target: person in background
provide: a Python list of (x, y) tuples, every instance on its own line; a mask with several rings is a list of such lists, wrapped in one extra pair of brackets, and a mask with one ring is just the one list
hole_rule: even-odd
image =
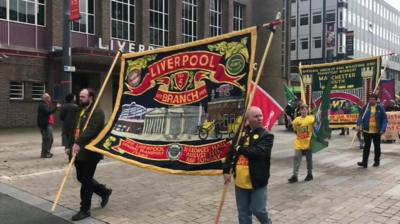
[(53, 130), (54, 118), (53, 114), (57, 109), (61, 107), (61, 104), (57, 103), (55, 107), (52, 107), (52, 102), (51, 97), (48, 93), (44, 93), (42, 96), (42, 101), (39, 105), (37, 115), (37, 126), (39, 127), (42, 137), (42, 141), (41, 158), (50, 158), (54, 155), (51, 152), (51, 150), (53, 142)]
[(357, 165), (367, 169), (368, 163), (368, 159), (370, 151), (371, 144), (372, 140), (374, 144), (374, 162), (373, 166), (377, 168), (380, 164), (381, 148), (380, 146), (381, 142), (381, 135), (385, 132), (387, 124), (387, 116), (383, 106), (377, 103), (378, 98), (376, 94), (371, 94), (369, 97), (369, 104), (360, 111), (358, 119), (357, 124), (356, 130), (363, 130), (363, 135), (365, 143), (364, 145), (362, 161), (357, 163)]
[(294, 142), (294, 146), (295, 152), (293, 161), (294, 161), (293, 175), (288, 179), (288, 183), (294, 183), (298, 181), (298, 175), (299, 169), (301, 162), (302, 156), (305, 155), (307, 163), (307, 175), (304, 181), (310, 181), (313, 179), (312, 170), (312, 153), (310, 149), (310, 143), (312, 135), (315, 119), (314, 115), (308, 115), (308, 107), (306, 104), (302, 104), (300, 107), (301, 116), (297, 117), (292, 123), (294, 129), (297, 136)]
[(62, 145), (65, 146), (65, 152), (68, 156), (69, 160), (70, 160), (72, 156), (72, 152), (70, 147), (66, 147), (72, 145), (67, 141), (70, 141), (73, 134), (73, 132), (71, 132), (73, 129), (74, 116), (75, 116), (78, 110), (78, 106), (75, 103), (75, 96), (71, 93), (65, 97), (65, 102), (62, 106), (60, 110), (60, 120), (63, 122), (62, 127)]

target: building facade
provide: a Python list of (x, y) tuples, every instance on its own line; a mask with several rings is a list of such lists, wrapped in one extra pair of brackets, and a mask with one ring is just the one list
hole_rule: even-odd
[[(117, 49), (121, 47), (124, 52), (140, 51), (188, 42), (233, 31), (272, 20), (281, 8), (280, 1), (242, 0), (86, 0), (80, 0), (81, 20), (71, 23), (71, 42), (72, 64), (76, 70), (72, 74), (72, 90), (76, 95), (81, 88), (90, 87), (98, 90), (105, 77)], [(37, 0), (0, 0), (0, 109), (0, 128), (35, 126), (37, 105), (43, 92), (48, 92), (52, 95), (53, 100), (62, 101), (60, 86), (63, 70), (62, 48), (63, 44), (63, 1)], [(101, 106), (110, 115), (118, 86), (118, 65), (113, 73), (112, 81), (109, 82), (102, 97)], [(270, 69), (269, 75), (277, 73), (277, 79), (281, 79), (280, 66), (273, 60), (268, 62), (267, 66), (276, 65), (277, 69)], [(280, 40), (274, 40), (273, 51), (280, 52)], [(258, 39), (260, 43), (266, 43), (267, 33), (260, 35)], [(264, 87), (269, 85), (275, 87), (269, 81)], [(263, 51), (257, 51), (258, 58)]]
[[(286, 54), (290, 55), (290, 69), (287, 71), (290, 79), (296, 80), (298, 63), (313, 64), (356, 58), (383, 55), (383, 64), (388, 63), (388, 66), (385, 79), (395, 79), (397, 83), (397, 93), (399, 84), (400, 58), (398, 55), (387, 56), (391, 53), (397, 53), (400, 46), (400, 12), (383, 0), (291, 0), (286, 2), (286, 8), (290, 9), (286, 17), (288, 22), (287, 27), (291, 30), (285, 39), (288, 44), (285, 49)], [(353, 36), (353, 39), (349, 39), (346, 46), (346, 36)]]

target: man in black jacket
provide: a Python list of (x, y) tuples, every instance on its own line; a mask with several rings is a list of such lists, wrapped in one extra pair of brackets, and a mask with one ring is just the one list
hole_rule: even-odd
[(252, 214), (254, 214), (261, 224), (267, 224), (271, 223), (267, 210), (267, 195), (266, 188), (270, 174), (270, 160), (274, 137), (263, 128), (263, 117), (261, 109), (257, 107), (252, 107), (246, 112), (246, 117), (249, 127), (248, 131), (241, 134), (238, 146), (232, 146), (227, 155), (223, 170), (225, 184), (231, 183), (231, 170), (235, 179), (235, 188), (236, 202), (238, 210), (238, 218), (240, 224), (250, 224), (252, 219)]
[(94, 91), (90, 89), (82, 89), (79, 96), (81, 109), (75, 117), (75, 126), (74, 134), (70, 143), (72, 146), (72, 151), (73, 155), (76, 155), (75, 167), (76, 167), (77, 178), (81, 185), (80, 195), (81, 199), (81, 207), (79, 212), (72, 217), (73, 221), (81, 220), (90, 216), (91, 199), (94, 192), (102, 198), (101, 207), (105, 207), (112, 192), (112, 190), (99, 183), (94, 178), (93, 179), (98, 162), (104, 157), (100, 154), (88, 150), (84, 147), (99, 134), (103, 128), (104, 124), (104, 112), (98, 106), (94, 111), (85, 130), (84, 127), (92, 109), (95, 97)]
[(62, 128), (62, 142), (64, 147), (65, 145), (65, 151), (68, 156), (70, 161), (72, 155), (72, 151), (70, 147), (71, 144), (69, 142), (71, 139), (72, 134), (73, 136), (74, 122), (74, 117), (77, 113), (78, 107), (75, 103), (75, 96), (71, 93), (72, 94), (68, 94), (65, 98), (65, 102), (61, 108), (60, 111), (60, 119), (63, 123)]
[(53, 131), (52, 126), (54, 122), (53, 113), (61, 106), (58, 102), (56, 106), (57, 107), (52, 108), (52, 103), (50, 95), (48, 93), (44, 93), (42, 96), (42, 101), (39, 105), (38, 107), (37, 118), (37, 125), (40, 129), (40, 130), (42, 137), (42, 141), (41, 158), (50, 158), (54, 155), (50, 152), (53, 142)]

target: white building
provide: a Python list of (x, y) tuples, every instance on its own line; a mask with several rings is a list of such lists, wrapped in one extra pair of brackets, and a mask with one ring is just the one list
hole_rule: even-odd
[[(300, 61), (303, 64), (314, 64), (346, 59), (382, 55), (387, 55), (391, 53), (395, 53), (400, 54), (400, 12), (383, 0), (289, 0), (287, 7), (291, 9), (288, 14), (290, 21), (290, 31), (287, 50), (290, 54), (291, 66), (290, 73), (297, 73), (297, 67)], [(400, 59), (399, 55), (383, 57), (382, 67), (388, 60), (387, 79), (396, 79), (396, 93), (399, 89), (400, 67)], [(346, 34), (350, 35), (354, 33), (353, 46), (352, 48), (349, 40), (346, 47)]]

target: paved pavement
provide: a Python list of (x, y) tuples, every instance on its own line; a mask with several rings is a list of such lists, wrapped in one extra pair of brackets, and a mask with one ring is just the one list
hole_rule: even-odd
[[(283, 130), (282, 125), (274, 128), (275, 140), (272, 156), (271, 176), (268, 191), (269, 210), (274, 223), (400, 223), (400, 148), (398, 143), (382, 145), (382, 157), (381, 166), (377, 168), (371, 167), (367, 169), (358, 168), (355, 164), (361, 157), (361, 151), (355, 145), (351, 146), (351, 136), (340, 136), (338, 131), (334, 132), (328, 148), (314, 155), (314, 180), (310, 182), (301, 181), (295, 184), (286, 183), (292, 172), (292, 144), (294, 135)], [(115, 224), (135, 223), (140, 224), (180, 224), (187, 223), (204, 224), (213, 223), (216, 210), (222, 191), (222, 177), (180, 176), (161, 174), (131, 166), (107, 158), (99, 164), (95, 179), (113, 188), (113, 193), (107, 208), (100, 208), (100, 198), (94, 196), (92, 214), (93, 219), (80, 223), (85, 223), (95, 220)], [(29, 196), (48, 201), (53, 201), (67, 162), (60, 143), (59, 132), (55, 133), (56, 140), (53, 152), (55, 156), (51, 159), (40, 159), (40, 135), (36, 129), (30, 130), (0, 130), (0, 193), (4, 193), (1, 186), (5, 185), (12, 189), (25, 191)], [(67, 183), (57, 211), (66, 208), (68, 215), (79, 209), (79, 186), (74, 173)], [(237, 223), (233, 186), (230, 186), (220, 223)], [(304, 158), (300, 170), (300, 179), (304, 179), (306, 172)], [(370, 165), (372, 164), (373, 152), (370, 156)]]

